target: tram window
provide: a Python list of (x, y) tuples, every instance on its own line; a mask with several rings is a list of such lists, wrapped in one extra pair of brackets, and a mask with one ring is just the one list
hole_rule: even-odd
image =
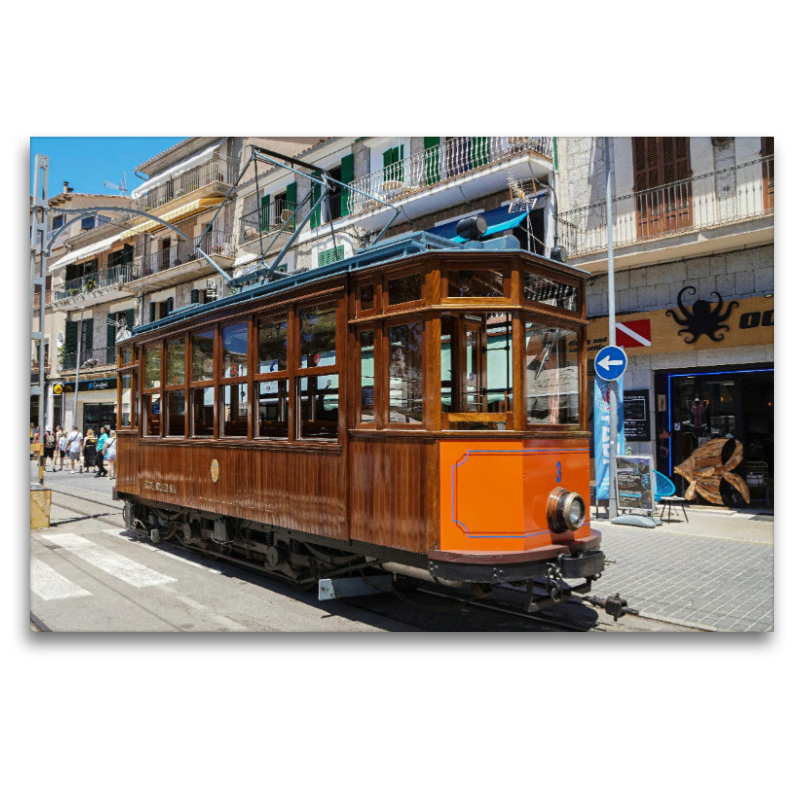
[(161, 343), (145, 347), (145, 379), (144, 388), (155, 388), (160, 386), (161, 382)]
[(527, 420), (529, 424), (577, 424), (579, 420), (579, 392), (578, 337), (575, 332), (532, 321), (525, 322), (526, 403)]
[(165, 393), (166, 400), (165, 405), (166, 414), (165, 425), (166, 435), (172, 437), (184, 437), (186, 430), (186, 397), (185, 390), (179, 390)]
[(359, 334), (359, 342), (360, 358), (359, 362), (360, 376), (360, 395), (361, 401), (359, 422), (364, 423), (375, 423), (375, 379), (374, 330), (362, 330)]
[(246, 383), (228, 384), (221, 387), (221, 400), (222, 406), (221, 411), (220, 436), (247, 436), (248, 424), (247, 420), (249, 411), (249, 390), (247, 382)]
[(123, 365), (132, 364), (132, 347), (124, 347), (120, 349), (121, 355), (121, 362)]
[(247, 345), (248, 325), (244, 322), (222, 328), (222, 365), (224, 378), (243, 377), (247, 375)]
[(213, 436), (214, 408), (214, 387), (208, 387), (206, 388), (196, 388), (192, 390), (193, 410), (193, 435), (198, 436)]
[(388, 305), (396, 305), (422, 300), (422, 276), (419, 272), (410, 275), (388, 280), (387, 283)]
[(447, 296), (451, 298), (473, 297), (486, 298), (501, 298), (506, 296), (505, 279), (503, 272), (496, 270), (447, 270)]
[(423, 322), (416, 322), (389, 327), (389, 422), (405, 424), (423, 423)]
[(166, 350), (167, 366), (167, 376), (166, 374), (167, 385), (179, 385), (185, 383), (185, 343), (183, 338), (167, 342)]
[(441, 321), (441, 347), (440, 351), (441, 371), (441, 391), (442, 413), (448, 413), (454, 411), (452, 394), (453, 388), (453, 343), (454, 321), (452, 315), (443, 315)]
[(266, 372), (285, 371), (288, 367), (287, 349), (288, 345), (288, 320), (286, 314), (261, 320), (258, 326), (258, 371), (262, 373)]
[(213, 356), (214, 344), (214, 330), (192, 334), (192, 380), (197, 381), (213, 380), (214, 376), (214, 360)]
[(523, 274), (523, 295), (526, 300), (552, 306), (568, 311), (574, 312), (578, 311), (579, 290), (577, 286), (554, 280), (526, 270)]
[(135, 374), (131, 372), (126, 372), (121, 375), (121, 398), (120, 427), (132, 427), (135, 423), (135, 418), (132, 411), (135, 409), (136, 397), (135, 384), (136, 378)]
[(298, 380), (298, 391), (300, 414), (300, 438), (338, 438), (338, 419), (339, 403), (338, 374), (326, 375), (312, 376)]
[(145, 420), (145, 435), (150, 436), (160, 436), (160, 423), (161, 397), (160, 393), (152, 393), (144, 396)]
[(360, 287), (359, 292), (360, 309), (365, 311), (374, 309), (374, 284), (365, 284)]
[(300, 367), (304, 368), (332, 366), (336, 365), (336, 303), (327, 303), (301, 309), (299, 313), (300, 323)]
[(288, 424), (289, 390), (289, 380), (264, 381), (258, 383), (259, 392), (258, 401), (258, 435), (268, 437), (287, 439), (289, 431)]

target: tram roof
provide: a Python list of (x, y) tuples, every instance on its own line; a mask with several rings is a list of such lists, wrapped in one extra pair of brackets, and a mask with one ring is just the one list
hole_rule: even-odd
[[(224, 310), (275, 294), (341, 274), (354, 272), (381, 264), (388, 264), (415, 255), (431, 251), (448, 252), (489, 252), (494, 251), (528, 253), (529, 251), (521, 249), (513, 236), (505, 236), (483, 242), (468, 242), (461, 244), (428, 232), (412, 232), (385, 240), (379, 245), (363, 249), (353, 256), (328, 265), (290, 274), (268, 283), (264, 280), (267, 268), (240, 277), (247, 279), (264, 274), (258, 283), (246, 286), (237, 293), (206, 304), (195, 303), (179, 308), (160, 320), (134, 327), (132, 331), (133, 336), (167, 327), (218, 310)], [(562, 269), (566, 267), (584, 275), (590, 274), (581, 269), (541, 256), (536, 257)]]

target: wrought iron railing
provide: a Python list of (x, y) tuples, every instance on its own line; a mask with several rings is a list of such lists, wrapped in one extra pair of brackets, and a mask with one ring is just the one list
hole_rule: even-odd
[[(717, 227), (769, 215), (774, 212), (773, 189), (773, 155), (742, 164), (612, 199), (613, 241), (615, 247)], [(561, 213), (557, 215), (559, 240), (572, 257), (608, 249), (605, 200)]]
[(285, 225), (284, 231), (289, 232), (294, 231), (296, 223), (303, 218), (296, 215), (292, 217), (296, 204), (287, 200), (283, 195), (275, 199), (267, 206), (262, 206), (242, 215), (239, 236), (239, 243), (249, 242), (258, 239), (260, 233), (266, 236), (276, 233)]
[(131, 280), (133, 264), (128, 263), (112, 267), (74, 279), (65, 282), (63, 289), (54, 290), (55, 301), (61, 300), (93, 291), (124, 283)]
[[(552, 159), (553, 151), (553, 139), (549, 137), (461, 137), (451, 139), (419, 152), (352, 181), (350, 185), (354, 188), (388, 202), (392, 202), (409, 195), (511, 158), (526, 154), (537, 155)], [(380, 207), (379, 203), (351, 190), (347, 203), (347, 213), (355, 214)]]
[(60, 368), (63, 370), (74, 370), (79, 364), (82, 371), (93, 369), (99, 366), (112, 365), (116, 363), (116, 345), (110, 346), (101, 346), (89, 348), (85, 347), (81, 347), (80, 351), (74, 351), (64, 352), (61, 361)]
[(215, 157), (210, 161), (190, 169), (155, 186), (149, 191), (133, 200), (132, 209), (139, 211), (149, 211), (209, 184), (216, 182), (224, 184), (232, 184), (236, 178), (238, 163), (233, 160), (220, 157)]
[(235, 257), (236, 251), (232, 234), (213, 231), (209, 233), (193, 239), (188, 242), (181, 241), (168, 247), (147, 255), (135, 257), (133, 264), (132, 280), (161, 272), (172, 267), (183, 265), (202, 258), (200, 250), (213, 258), (217, 256)]

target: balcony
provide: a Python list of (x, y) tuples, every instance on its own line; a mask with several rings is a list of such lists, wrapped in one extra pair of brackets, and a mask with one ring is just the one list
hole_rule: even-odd
[[(612, 199), (614, 261), (622, 259), (622, 266), (645, 263), (648, 253), (657, 250), (660, 259), (665, 258), (665, 250), (679, 246), (683, 255), (700, 255), (713, 249), (713, 242), (723, 236), (736, 236), (743, 244), (771, 241), (774, 235), (774, 198), (773, 156)], [(605, 200), (564, 212), (557, 216), (560, 243), (566, 247), (571, 264), (578, 266), (605, 259), (608, 246)]]
[(86, 305), (86, 296), (91, 294), (97, 296), (101, 302), (112, 301), (129, 295), (130, 292), (122, 288), (132, 277), (132, 263), (121, 264), (65, 282), (64, 287), (53, 291), (53, 302), (55, 306)]
[(132, 275), (127, 288), (132, 292), (153, 291), (174, 286), (197, 278), (216, 273), (214, 268), (198, 251), (202, 250), (208, 255), (223, 269), (231, 266), (236, 254), (236, 248), (231, 234), (213, 231), (208, 234), (186, 242), (182, 241), (148, 255), (135, 257), (132, 267)]
[[(241, 222), (239, 232), (239, 245), (249, 252), (260, 253), (261, 241), (266, 249), (273, 250), (279, 244), (284, 245), (295, 229), (296, 222), (301, 221), (303, 217), (298, 214), (292, 219), (296, 204), (288, 201), (285, 196), (276, 198), (268, 207), (258, 208), (241, 216)], [(276, 240), (276, 236), (285, 224), (284, 232)]]
[(238, 166), (238, 162), (226, 158), (216, 157), (211, 160), (167, 179), (133, 201), (131, 207), (134, 211), (146, 211), (150, 212), (175, 200), (183, 200), (191, 194), (193, 199), (213, 194), (225, 194), (236, 179)]
[(96, 371), (106, 371), (110, 368), (116, 368), (116, 345), (90, 348), (83, 347), (78, 351), (65, 352), (59, 357), (61, 373), (75, 371), (79, 364), (81, 374)]
[[(415, 197), (415, 217), (454, 204), (464, 202), (463, 189), (467, 189), (467, 198), (473, 199), (507, 188), (509, 175), (518, 180), (543, 179), (552, 173), (553, 138), (549, 137), (464, 137), (447, 141), (351, 181), (351, 187), (393, 204)], [(375, 215), (375, 222), (368, 225), (360, 219), (358, 224), (369, 228), (374, 224), (385, 224), (389, 212), (380, 203), (352, 190), (348, 198), (348, 213), (352, 216)], [(435, 193), (436, 199), (425, 202), (423, 198), (432, 198)]]

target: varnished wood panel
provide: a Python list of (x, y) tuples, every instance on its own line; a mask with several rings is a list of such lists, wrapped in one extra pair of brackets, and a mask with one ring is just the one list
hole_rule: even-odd
[(438, 444), (430, 440), (403, 440), (396, 438), (388, 438), (380, 441), (368, 440), (355, 440), (350, 442), (350, 523), (351, 539), (418, 552), (425, 552), (435, 545), (438, 535), (438, 517), (431, 514), (437, 504)]

